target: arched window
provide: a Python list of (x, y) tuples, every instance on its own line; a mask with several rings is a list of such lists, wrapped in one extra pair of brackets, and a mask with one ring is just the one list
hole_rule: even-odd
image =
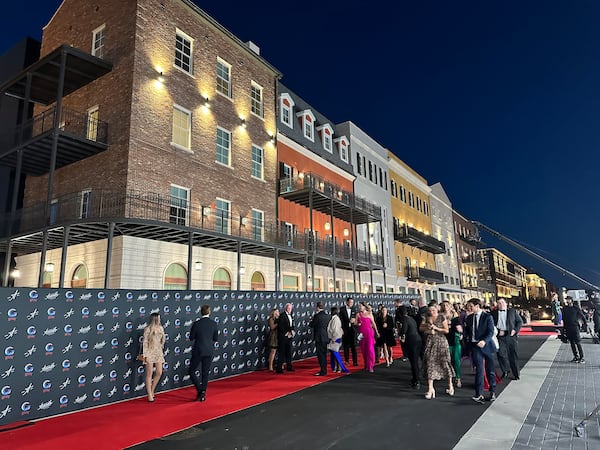
[(88, 271), (84, 264), (79, 264), (76, 268), (73, 273), (71, 281), (71, 286), (74, 288), (86, 288), (87, 286)]
[(213, 289), (220, 290), (231, 290), (231, 277), (229, 272), (224, 268), (219, 268), (214, 272), (213, 279)]
[(185, 290), (187, 287), (187, 271), (184, 266), (178, 263), (171, 263), (167, 268), (165, 272), (164, 281), (164, 290)]
[(251, 290), (255, 291), (256, 290), (265, 290), (265, 279), (263, 275), (263, 274), (257, 271), (253, 273), (251, 280)]

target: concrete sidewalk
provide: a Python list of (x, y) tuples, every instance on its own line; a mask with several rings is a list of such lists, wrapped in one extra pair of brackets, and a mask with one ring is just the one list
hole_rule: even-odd
[(485, 412), (453, 449), (457, 450), (480, 449), (483, 445), (487, 449), (522, 449), (600, 449), (600, 430), (598, 417), (592, 417), (586, 423), (584, 435), (578, 438), (573, 427), (583, 420), (596, 406), (600, 401), (600, 345), (593, 344), (591, 338), (584, 337), (582, 343), (585, 356), (586, 364), (570, 363), (573, 356), (569, 345), (563, 343), (554, 336), (549, 337), (521, 371), (521, 381), (510, 383), (494, 403)]

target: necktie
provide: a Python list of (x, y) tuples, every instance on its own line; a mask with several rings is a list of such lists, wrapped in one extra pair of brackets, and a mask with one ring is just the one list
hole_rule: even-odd
[(474, 317), (473, 337), (473, 341), (477, 340), (476, 339), (476, 336), (478, 325), (479, 316), (476, 313)]

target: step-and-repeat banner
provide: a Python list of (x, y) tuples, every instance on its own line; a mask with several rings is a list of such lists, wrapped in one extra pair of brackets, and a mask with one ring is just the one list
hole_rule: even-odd
[[(313, 336), (308, 324), (314, 314), (316, 301), (323, 302), (327, 312), (331, 306), (341, 306), (349, 294), (337, 293), (212, 291), (173, 291), (0, 288), (0, 339), (3, 344), (3, 359), (0, 368), (0, 425), (49, 416), (145, 395), (144, 366), (136, 359), (144, 329), (151, 313), (159, 312), (166, 335), (164, 371), (157, 392), (190, 385), (188, 371), (192, 346), (188, 336), (191, 326), (200, 316), (200, 305), (209, 304), (212, 310), (211, 316), (219, 325), (220, 333), (211, 370), (211, 380), (256, 370), (265, 366), (268, 329), (267, 322), (270, 310), (275, 307), (281, 310), (287, 302), (293, 304), (293, 315), (297, 331), (293, 344), (293, 359), (301, 359), (314, 355)], [(375, 305), (382, 303), (391, 308), (396, 297), (406, 300), (415, 296), (396, 294), (353, 294), (356, 304), (363, 300)]]

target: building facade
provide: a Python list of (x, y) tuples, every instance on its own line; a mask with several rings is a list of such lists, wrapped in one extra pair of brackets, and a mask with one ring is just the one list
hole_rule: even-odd
[(525, 298), (526, 294), (526, 269), (503, 253), (495, 248), (486, 248), (476, 250), (484, 263), (479, 269), (479, 278), (491, 281), (495, 289), (495, 298), (490, 298), (491, 302), (500, 298), (510, 299)]

